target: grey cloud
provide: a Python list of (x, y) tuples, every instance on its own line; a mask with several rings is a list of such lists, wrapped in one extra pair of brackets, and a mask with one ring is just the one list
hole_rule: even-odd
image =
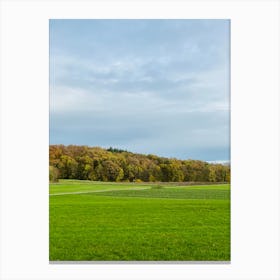
[(113, 146), (144, 153), (155, 153), (166, 156), (189, 157), (208, 160), (229, 159), (229, 54), (228, 21), (216, 20), (138, 20), (134, 21), (94, 20), (92, 21), (65, 21), (56, 27), (57, 32), (51, 32), (50, 81), (51, 100), (50, 115), (50, 143), (81, 144), (104, 146)]

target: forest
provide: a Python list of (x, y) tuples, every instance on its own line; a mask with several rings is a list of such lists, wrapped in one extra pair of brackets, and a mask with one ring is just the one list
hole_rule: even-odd
[(168, 158), (150, 154), (147, 155), (134, 153), (120, 149), (112, 148), (105, 149), (100, 147), (95, 147), (71, 145), (49, 145), (49, 178), (51, 182), (56, 182), (60, 179), (73, 179), (99, 181), (124, 182), (230, 182), (230, 165), (209, 163), (204, 161), (189, 159), (185, 160), (181, 160), (174, 158)]

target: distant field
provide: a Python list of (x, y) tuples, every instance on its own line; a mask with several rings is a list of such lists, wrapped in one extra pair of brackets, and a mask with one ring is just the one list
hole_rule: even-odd
[(120, 183), (118, 184), (110, 182), (94, 182), (90, 181), (68, 180), (61, 180), (60, 183), (51, 184), (50, 187), (50, 194), (56, 194), (78, 192), (89, 192), (115, 190), (122, 190), (134, 188), (138, 188), (140, 189), (149, 187), (149, 185), (130, 183)]
[(194, 186), (178, 186), (123, 183), (112, 183), (64, 180), (57, 184), (50, 184), (50, 260), (87, 261), (208, 261), (216, 260), (225, 261), (230, 260), (230, 185)]

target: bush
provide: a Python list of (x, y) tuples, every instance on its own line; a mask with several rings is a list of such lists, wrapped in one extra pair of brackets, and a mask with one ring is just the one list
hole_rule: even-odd
[(49, 166), (49, 182), (56, 182), (60, 181), (58, 179), (59, 175), (59, 171), (56, 167), (52, 166)]
[(137, 183), (142, 183), (142, 180), (140, 179), (135, 179), (134, 182)]

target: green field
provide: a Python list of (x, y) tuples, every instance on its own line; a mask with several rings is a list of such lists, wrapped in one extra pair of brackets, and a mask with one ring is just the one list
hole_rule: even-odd
[(50, 261), (57, 261), (61, 260), (66, 261), (230, 261), (230, 185), (191, 186), (171, 186), (166, 184), (158, 186), (154, 184), (112, 183), (81, 181), (61, 180), (60, 183), (50, 185)]

